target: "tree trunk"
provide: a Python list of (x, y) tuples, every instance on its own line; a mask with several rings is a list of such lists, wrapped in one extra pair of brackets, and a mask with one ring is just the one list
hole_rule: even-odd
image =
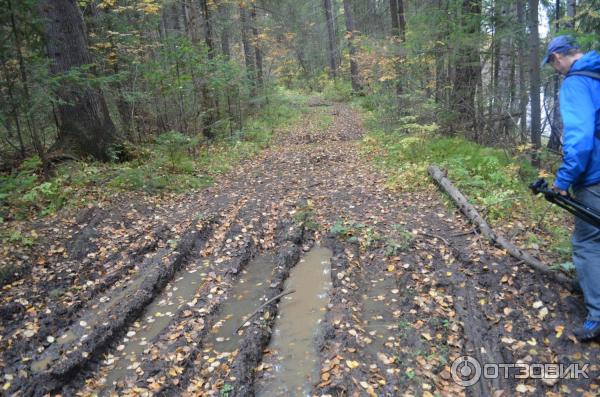
[(256, 82), (256, 72), (255, 57), (253, 47), (250, 42), (250, 21), (249, 14), (244, 4), (240, 2), (240, 12), (241, 26), (242, 42), (243, 46), (247, 77), (251, 85), (251, 97), (257, 97)]
[(479, 230), (486, 238), (506, 251), (514, 257), (522, 261), (532, 268), (550, 277), (568, 289), (572, 291), (576, 290), (575, 284), (572, 279), (559, 272), (553, 270), (525, 251), (520, 249), (503, 236), (495, 232), (475, 208), (469, 203), (467, 199), (452, 183), (437, 166), (433, 165), (428, 167), (428, 173), (436, 182), (451, 198), (460, 210)]
[(518, 31), (517, 40), (518, 45), (517, 52), (519, 79), (519, 96), (520, 132), (521, 142), (524, 143), (526, 139), (527, 125), (527, 110), (529, 99), (527, 87), (527, 78), (526, 39), (526, 5), (525, 0), (517, 0), (516, 4), (517, 10)]
[(570, 28), (574, 28), (574, 19), (576, 15), (576, 0), (567, 0), (567, 10), (566, 8), (567, 14), (567, 20), (565, 24), (565, 27)]
[(398, 12), (397, 0), (389, 0), (390, 15), (391, 17), (392, 36), (397, 37), (400, 35), (400, 30)]
[(356, 48), (354, 44), (354, 20), (351, 8), (350, 0), (343, 0), (343, 4), (345, 17), (349, 50), (350, 60), (350, 68), (352, 88), (354, 93), (358, 93), (363, 90), (360, 83), (359, 76), (358, 65), (356, 61)]
[(480, 0), (463, 0), (461, 21), (460, 22), (464, 29), (464, 34), (466, 38), (460, 43), (455, 60), (455, 64), (453, 82), (453, 96), (451, 102), (451, 108), (455, 114), (454, 129), (459, 131), (463, 129), (473, 134), (476, 141), (479, 135), (477, 131), (478, 126), (477, 119), (477, 110), (475, 100), (476, 90), (480, 80), (481, 70), (480, 62), (479, 41), (481, 17), (481, 5)]
[[(403, 0), (389, 0), (392, 31), (392, 37), (396, 46), (405, 41), (405, 33), (406, 25), (404, 15), (404, 7)], [(401, 60), (401, 56), (398, 52), (397, 57), (394, 65), (396, 74), (396, 93), (399, 98), (403, 91)]]
[(330, 73), (329, 74), (331, 78), (336, 78), (337, 72), (337, 61), (338, 55), (337, 44), (336, 35), (335, 22), (333, 14), (332, 1), (330, 0), (325, 0), (323, 1), (326, 20), (328, 35), (328, 46), (329, 52), (328, 56), (330, 69)]
[(538, 0), (528, 0), (529, 8), (528, 17), (529, 33), (530, 73), (530, 86), (531, 108), (531, 141), (535, 150), (534, 156), (532, 162), (535, 166), (539, 165), (539, 157), (537, 152), (541, 147), (541, 120), (540, 97), (540, 80), (539, 47), (540, 43), (539, 39), (538, 22)]
[[(211, 139), (214, 137), (214, 133), (212, 129), (216, 119), (216, 107), (214, 98), (206, 82), (202, 82), (201, 85), (202, 97), (202, 101), (204, 113), (202, 130), (204, 137)], [(208, 59), (213, 61), (215, 54), (215, 50), (212, 35), (212, 31), (211, 16), (207, 0), (201, 0), (201, 8), (204, 21), (204, 35), (205, 43), (208, 49)]]
[[(547, 145), (548, 149), (558, 152), (561, 146), (561, 121), (559, 103), (559, 98), (560, 78), (558, 74), (555, 74), (553, 78), (553, 93), (551, 115), (552, 119), (551, 128), (551, 134)], [(561, 0), (556, 0), (555, 7), (555, 28), (557, 32), (560, 28), (560, 24), (559, 22), (562, 16), (561, 7)]]
[(406, 23), (404, 7), (404, 0), (397, 0), (397, 9), (396, 13), (398, 20), (399, 32), (398, 34), (402, 43), (406, 41)]
[[(57, 91), (57, 95), (63, 102), (57, 106), (61, 123), (55, 148), (69, 152), (73, 152), (79, 155), (90, 155), (99, 160), (109, 160), (109, 148), (114, 144), (117, 138), (116, 129), (110, 117), (103, 93), (98, 89), (64, 82)], [(40, 0), (38, 5), (40, 15), (44, 20), (44, 30), (49, 58), (53, 61), (50, 68), (53, 75), (61, 75), (75, 69), (92, 63), (90, 55), (88, 51), (83, 18), (75, 0)]]
[(208, 57), (211, 61), (214, 57), (215, 49), (212, 34), (212, 29), (211, 16), (207, 0), (201, 0), (201, 4), (204, 21), (204, 35), (205, 43), (208, 49)]
[[(32, 102), (29, 87), (29, 83), (24, 58), (20, 32), (17, 26), (14, 13), (12, 7), (12, 1), (8, 0), (8, 7), (10, 15), (11, 25), (18, 62), (21, 81), (23, 88), (25, 103), (27, 110), (25, 119), (26, 119), (30, 132), (33, 146), (41, 160), (45, 162), (45, 149), (40, 139), (39, 133), (36, 122), (30, 112), (32, 111)], [(22, 154), (24, 154), (24, 149), (18, 116), (15, 118), (17, 127), (18, 137), (20, 141)]]
[(251, 22), (253, 38), (255, 56), (256, 74), (256, 81), (259, 88), (263, 88), (263, 71), (262, 52), (259, 43), (259, 34), (257, 24), (257, 20), (256, 7), (253, 2), (251, 13)]
[(220, 1), (216, 4), (218, 4), (218, 9), (219, 15), (224, 24), (221, 31), (221, 49), (226, 58), (229, 59), (231, 58), (230, 37), (231, 33), (230, 16), (230, 10), (228, 4)]

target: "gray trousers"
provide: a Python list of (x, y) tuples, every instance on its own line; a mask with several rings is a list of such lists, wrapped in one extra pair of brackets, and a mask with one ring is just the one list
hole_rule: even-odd
[[(600, 229), (576, 217), (575, 220), (575, 229), (572, 237), (573, 255), (573, 263), (575, 266), (579, 283), (583, 292), (585, 304), (588, 311), (588, 320), (596, 321), (600, 321)], [(600, 210), (600, 184), (574, 189), (574, 194), (577, 200), (594, 209)]]

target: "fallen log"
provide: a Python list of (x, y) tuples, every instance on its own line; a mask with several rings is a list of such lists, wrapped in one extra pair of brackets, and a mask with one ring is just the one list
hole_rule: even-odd
[(480, 231), (488, 240), (506, 250), (509, 254), (523, 262), (533, 269), (540, 272), (565, 286), (570, 291), (578, 290), (578, 285), (574, 280), (565, 275), (552, 270), (547, 266), (527, 252), (520, 249), (509, 241), (503, 236), (495, 232), (473, 206), (469, 204), (466, 198), (452, 183), (437, 166), (433, 165), (428, 167), (428, 173), (436, 182), (451, 198), (462, 212)]

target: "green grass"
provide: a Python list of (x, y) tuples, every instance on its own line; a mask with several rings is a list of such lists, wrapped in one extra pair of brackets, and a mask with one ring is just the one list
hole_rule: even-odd
[(0, 176), (0, 224), (9, 216), (20, 219), (51, 214), (64, 206), (79, 205), (109, 197), (119, 192), (140, 191), (150, 194), (159, 194), (165, 192), (178, 193), (205, 187), (213, 183), (216, 177), (231, 170), (243, 160), (251, 157), (270, 145), (273, 135), (299, 120), (301, 115), (308, 109), (305, 105), (308, 98), (298, 93), (282, 89), (276, 89), (271, 93), (269, 103), (253, 116), (246, 119), (244, 129), (219, 137), (210, 143), (202, 142), (201, 136), (191, 137), (172, 131), (160, 135), (151, 143), (138, 147), (129, 147), (135, 159), (124, 163), (70, 162), (58, 167), (51, 178), (43, 179), (40, 170), (40, 159), (32, 158), (24, 162), (18, 171), (10, 175)]
[(434, 164), (441, 167), (455, 186), (476, 206), (480, 209), (487, 220), (494, 226), (512, 226), (519, 221), (527, 231), (536, 235), (540, 249), (548, 249), (565, 261), (570, 255), (570, 233), (568, 229), (570, 216), (556, 207), (550, 206), (542, 197), (533, 197), (527, 185), (538, 177), (538, 171), (518, 153), (512, 154), (500, 149), (485, 147), (459, 137), (449, 137), (439, 134), (435, 123), (420, 123), (417, 117), (397, 117), (393, 129), (381, 123), (377, 112), (364, 109), (367, 119), (365, 123), (368, 133), (362, 141), (362, 153), (389, 175), (388, 184), (390, 188), (405, 192), (417, 191), (432, 183), (427, 173), (427, 166)]

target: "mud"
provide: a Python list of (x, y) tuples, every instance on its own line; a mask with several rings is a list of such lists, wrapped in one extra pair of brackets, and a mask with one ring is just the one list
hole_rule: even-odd
[(310, 396), (313, 384), (319, 379), (318, 354), (316, 342), (322, 330), (321, 325), (328, 299), (328, 294), (331, 283), (330, 272), (330, 260), (332, 253), (328, 248), (314, 247), (304, 255), (293, 269), (285, 285), (285, 291), (295, 290), (296, 292), (283, 298), (278, 307), (278, 312), (268, 349), (270, 355), (264, 358), (260, 366), (268, 366), (271, 371), (264, 371), (265, 377), (258, 382), (256, 393), (259, 396)]
[[(114, 395), (221, 396), (251, 396), (257, 394), (275, 372), (277, 354), (284, 349), (269, 347), (280, 320), (285, 322), (286, 297), (265, 307), (232, 339), (226, 337), (238, 317), (251, 310), (239, 305), (239, 285), (253, 286), (240, 294), (256, 300), (254, 307), (292, 287), (285, 284), (297, 261), (316, 243), (332, 250), (329, 294), (316, 337), (318, 377), (308, 377), (301, 387), (312, 395), (350, 396), (447, 395), (503, 396), (516, 395), (598, 395), (600, 343), (579, 344), (570, 331), (584, 319), (582, 298), (532, 272), (478, 236), (458, 212), (445, 206), (433, 184), (405, 194), (386, 188), (387, 177), (362, 156), (358, 142), (363, 133), (360, 117), (348, 106), (315, 101), (300, 124), (277, 136), (271, 147), (255, 158), (242, 163), (212, 187), (197, 192), (148, 200), (136, 196), (116, 197), (101, 207), (62, 213), (55, 218), (28, 227), (39, 232), (41, 244), (35, 250), (10, 253), (16, 265), (29, 269), (3, 286), (0, 303), (0, 371), (2, 391), (9, 395), (91, 395), (110, 392), (104, 388), (115, 378)], [(451, 364), (467, 353), (482, 362), (589, 363), (589, 379), (485, 379), (467, 389), (452, 381)], [(247, 265), (259, 255), (274, 255), (274, 261), (258, 272)], [(128, 364), (118, 376), (109, 375), (119, 363)], [(148, 317), (143, 310), (170, 315)]]
[(25, 390), (27, 395), (41, 395), (52, 391), (75, 371), (87, 362), (90, 356), (95, 354), (110, 342), (131, 323), (134, 318), (148, 305), (175, 273), (185, 262), (193, 249), (199, 249), (208, 234), (209, 227), (201, 227), (198, 231), (194, 223), (178, 245), (172, 259), (168, 260), (166, 252), (159, 254), (150, 261), (141, 266), (147, 269), (143, 274), (141, 281), (133, 284), (132, 292), (102, 313), (92, 310), (87, 313), (83, 313), (64, 334), (73, 333), (77, 338), (71, 337), (72, 342), (51, 344), (40, 356), (32, 361), (32, 373)]

